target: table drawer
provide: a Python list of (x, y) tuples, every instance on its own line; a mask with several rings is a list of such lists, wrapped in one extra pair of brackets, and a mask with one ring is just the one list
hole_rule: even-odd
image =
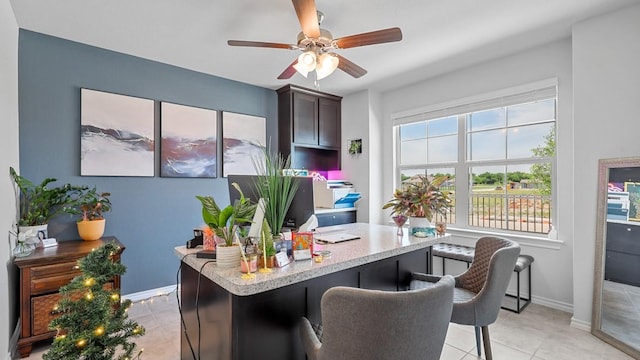
[[(60, 314), (55, 311), (57, 305), (62, 296), (59, 292), (53, 294), (34, 297), (31, 299), (32, 313), (32, 334), (35, 335), (43, 334), (49, 332), (48, 326), (50, 322)], [(113, 283), (107, 283), (103, 286), (105, 290), (109, 290), (113, 289)], [(72, 297), (75, 300), (79, 299), (83, 296), (83, 292), (79, 292)]]
[(76, 261), (48, 265), (38, 266), (31, 268), (31, 283), (30, 285), (32, 294), (35, 295), (58, 290), (60, 286), (62, 286), (68, 283), (75, 277), (81, 274), (80, 270), (76, 268)]

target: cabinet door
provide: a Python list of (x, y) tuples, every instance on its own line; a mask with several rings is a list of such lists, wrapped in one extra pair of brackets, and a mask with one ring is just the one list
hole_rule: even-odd
[(298, 93), (293, 93), (293, 116), (292, 120), (293, 132), (293, 142), (299, 144), (318, 145), (318, 98), (310, 95)]
[(340, 129), (341, 124), (340, 121), (340, 102), (334, 100), (324, 99), (320, 98), (319, 101), (319, 146), (336, 147), (340, 147), (340, 136), (341, 138)]
[(606, 249), (610, 251), (615, 251), (628, 254), (636, 255), (640, 255), (640, 226), (615, 223), (607, 223), (607, 230)]

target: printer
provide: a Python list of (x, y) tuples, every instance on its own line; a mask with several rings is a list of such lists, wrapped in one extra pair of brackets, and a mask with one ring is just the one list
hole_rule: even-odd
[(331, 209), (338, 208), (349, 208), (355, 206), (355, 202), (361, 198), (361, 194), (355, 190), (351, 182), (341, 180), (322, 180), (314, 179), (313, 183), (314, 201), (316, 208), (327, 208)]

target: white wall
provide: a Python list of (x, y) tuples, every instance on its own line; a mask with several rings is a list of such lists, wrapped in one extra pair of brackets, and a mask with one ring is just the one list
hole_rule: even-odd
[(9, 341), (15, 327), (16, 319), (10, 310), (16, 305), (16, 300), (9, 297), (15, 295), (15, 291), (9, 291), (13, 278), (8, 269), (13, 269), (10, 256), (13, 245), (13, 239), (9, 237), (9, 231), (15, 220), (15, 198), (12, 184), (8, 175), (9, 166), (18, 167), (18, 70), (17, 66), (18, 52), (18, 28), (9, 0), (0, 1), (0, 61), (0, 155), (0, 172), (5, 174), (0, 179), (0, 231), (0, 261), (3, 265), (0, 269), (0, 327), (0, 358), (9, 359)]
[(597, 160), (603, 158), (640, 156), (640, 22), (640, 5), (577, 24), (573, 30), (573, 57), (575, 137), (575, 159), (573, 168), (576, 181), (573, 186), (575, 215), (574, 236), (575, 242), (573, 271), (575, 275), (574, 288), (574, 322), (589, 323), (591, 318), (595, 245), (595, 230), (597, 191)]
[[(500, 90), (556, 77), (559, 85), (558, 102), (558, 124), (557, 139), (558, 175), (557, 224), (560, 239), (564, 241), (564, 245), (554, 248), (549, 248), (539, 241), (518, 240), (522, 246), (522, 252), (533, 255), (535, 259), (533, 266), (533, 286), (534, 300), (539, 303), (570, 311), (573, 302), (572, 283), (573, 212), (572, 208), (573, 200), (573, 138), (571, 50), (571, 41), (567, 39), (478, 65), (384, 93), (381, 98), (383, 128), (381, 129), (382, 139), (380, 150), (380, 157), (371, 156), (371, 166), (381, 167), (382, 190), (370, 189), (371, 193), (381, 192), (384, 199), (391, 196), (393, 189), (393, 140), (391, 120), (392, 114)], [(349, 125), (355, 128), (365, 127), (370, 119), (357, 119), (362, 123)], [(477, 235), (456, 240), (464, 243), (472, 241)], [(360, 108), (364, 107), (362, 95), (356, 94)], [(371, 207), (371, 212), (377, 211), (381, 215), (380, 204)], [(386, 217), (381, 217), (379, 222), (386, 222)], [(347, 97), (345, 102), (349, 103), (352, 97)]]
[[(367, 90), (344, 97), (342, 104), (342, 142), (344, 149), (342, 153), (342, 167), (345, 178), (353, 182), (357, 191), (361, 193), (362, 197), (357, 203), (358, 213), (358, 221), (376, 223), (382, 222), (380, 209), (383, 203), (381, 192), (384, 168), (382, 162), (371, 159), (381, 159), (383, 149), (380, 145), (382, 138), (382, 130), (384, 126), (384, 121), (381, 104), (381, 94), (371, 90)], [(362, 155), (349, 155), (347, 150), (350, 139), (362, 139), (363, 145)]]

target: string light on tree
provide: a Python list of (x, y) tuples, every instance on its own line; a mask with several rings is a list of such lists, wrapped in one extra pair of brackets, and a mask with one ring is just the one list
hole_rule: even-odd
[(119, 247), (112, 243), (108, 243), (94, 250), (77, 263), (82, 275), (75, 278), (68, 284), (60, 288), (61, 299), (55, 308), (60, 315), (49, 324), (50, 330), (57, 330), (58, 334), (48, 352), (43, 355), (43, 360), (61, 360), (74, 359), (97, 360), (119, 360), (140, 358), (141, 351), (135, 352), (137, 346), (130, 339), (144, 335), (145, 329), (137, 323), (129, 319), (126, 310), (131, 304), (130, 300), (121, 301), (120, 293), (109, 288), (114, 277), (123, 275), (126, 269), (124, 265), (113, 261), (113, 256), (119, 252)]

